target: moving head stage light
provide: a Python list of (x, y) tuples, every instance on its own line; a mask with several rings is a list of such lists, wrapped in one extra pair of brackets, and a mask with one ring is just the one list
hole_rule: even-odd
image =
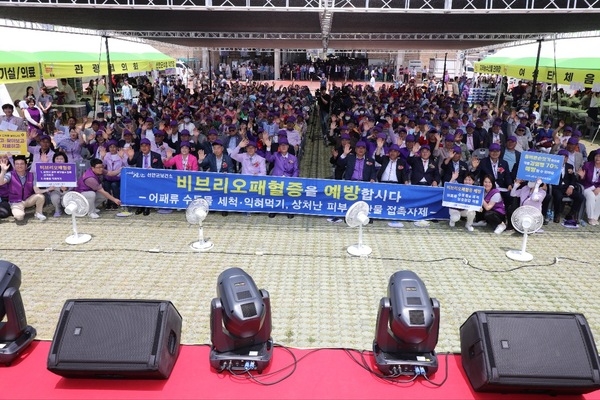
[(217, 297), (211, 301), (211, 343), (210, 360), (211, 366), (220, 372), (225, 370), (245, 372), (255, 370), (260, 373), (270, 362), (273, 351), (273, 342), (270, 336), (272, 327), (269, 293), (263, 289), (259, 290), (253, 280), (246, 272), (239, 268), (229, 268), (221, 273), (218, 278)]
[(384, 375), (429, 375), (436, 372), (438, 368), (437, 356), (434, 350), (438, 340), (440, 315), (439, 310), (439, 302), (435, 299), (429, 298), (425, 285), (413, 271), (399, 271), (391, 275), (388, 286), (388, 296), (381, 299), (378, 313), (375, 338), (373, 348), (376, 366)]
[(9, 262), (0, 260), (0, 321), (5, 321), (0, 323), (0, 363), (9, 364), (31, 343), (36, 336), (37, 332), (33, 327), (27, 325), (27, 321), (25, 311), (19, 290), (21, 282), (21, 271), (17, 266)]

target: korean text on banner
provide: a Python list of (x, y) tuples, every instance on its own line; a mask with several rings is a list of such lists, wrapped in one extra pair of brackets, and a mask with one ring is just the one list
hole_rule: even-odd
[(2, 64), (0, 67), (0, 84), (6, 84), (11, 83), (22, 82), (35, 81), (40, 79), (39, 68), (39, 64), (34, 62), (28, 62), (30, 63), (12, 64)]
[(132, 206), (183, 209), (194, 199), (200, 197), (204, 198), (209, 202), (211, 210), (224, 211), (275, 213), (286, 213), (343, 217), (350, 206), (357, 201), (366, 201), (370, 206), (370, 217), (381, 219), (423, 220), (430, 219), (445, 219), (449, 217), (448, 210), (442, 206), (442, 188), (433, 187), (321, 179), (256, 176), (170, 170), (159, 170), (132, 168), (126, 168), (122, 170), (121, 199), (124, 205)]
[(44, 163), (38, 162), (35, 165), (36, 187), (48, 187), (52, 186), (59, 187), (77, 187), (77, 167), (75, 163)]
[(480, 186), (468, 185), (457, 183), (445, 183), (444, 188), (442, 202), (443, 206), (452, 208), (479, 211), (482, 207), (484, 196), (484, 188)]
[(523, 152), (522, 151), (517, 173), (517, 178), (523, 180), (530, 181), (534, 181), (540, 178), (545, 184), (556, 184), (559, 182), (564, 160), (564, 156), (534, 152)]
[(9, 153), (13, 155), (27, 155), (27, 133), (23, 131), (0, 131), (0, 154)]

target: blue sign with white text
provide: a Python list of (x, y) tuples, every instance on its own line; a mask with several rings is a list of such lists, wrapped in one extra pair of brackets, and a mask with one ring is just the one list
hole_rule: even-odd
[(534, 152), (530, 152), (526, 151), (521, 153), (517, 174), (518, 179), (529, 181), (534, 181), (540, 178), (545, 184), (556, 184), (559, 182), (564, 160), (564, 156)]
[(370, 206), (370, 214), (371, 218), (413, 220), (440, 219), (449, 219), (448, 210), (442, 206), (442, 188), (434, 187), (320, 179), (279, 177), (153, 169), (123, 168), (121, 175), (121, 199), (124, 205), (130, 206), (183, 209), (196, 198), (201, 197), (208, 201), (211, 210), (222, 211), (280, 213), (332, 216), (344, 216), (349, 207), (357, 201), (366, 201)]

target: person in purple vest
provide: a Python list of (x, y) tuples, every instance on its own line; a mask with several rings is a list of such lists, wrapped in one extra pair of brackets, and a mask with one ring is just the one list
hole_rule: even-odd
[[(9, 189), (8, 185), (0, 185), (0, 219), (8, 218), (12, 215), (9, 200)], [(9, 161), (8, 154), (0, 154), (0, 166), (4, 163), (8, 166), (5, 174), (10, 172), (12, 170), (12, 166)]]
[[(264, 134), (263, 141), (266, 147), (266, 160), (273, 164), (273, 166), (270, 175), (274, 176), (295, 177), (299, 177), (299, 169), (297, 157), (288, 153), (290, 145), (287, 138), (283, 136), (278, 139), (278, 151), (275, 153), (271, 153), (271, 138), (269, 138), (268, 134)], [(293, 214), (287, 214), (288, 219), (295, 218)], [(275, 217), (275, 213), (269, 213), (269, 218)]]
[(472, 226), (485, 226), (489, 224), (494, 229), (494, 233), (501, 234), (506, 228), (505, 220), (506, 218), (506, 212), (504, 203), (502, 199), (501, 193), (495, 186), (493, 175), (486, 175), (483, 176), (482, 183), (484, 190), (484, 198), (482, 206), (482, 211), (477, 213), (475, 218), (477, 222), (473, 223)]
[(102, 160), (95, 158), (90, 161), (90, 168), (78, 179), (77, 186), (74, 190), (82, 194), (88, 201), (89, 205), (88, 216), (93, 219), (99, 218), (98, 212), (100, 211), (97, 207), (104, 201), (109, 200), (118, 206), (122, 205), (120, 199), (114, 197), (103, 189), (102, 184), (102, 179), (105, 172)]
[(8, 173), (9, 165), (8, 159), (0, 159), (0, 186), (8, 185), (8, 198), (12, 213), (16, 221), (23, 221), (25, 214), (25, 209), (29, 207), (35, 206), (35, 216), (38, 220), (43, 221), (47, 219), (42, 213), (45, 201), (44, 193), (51, 191), (54, 187), (43, 189), (37, 188), (34, 184), (34, 174), (27, 171), (27, 164), (25, 156), (19, 155), (14, 158), (14, 171)]

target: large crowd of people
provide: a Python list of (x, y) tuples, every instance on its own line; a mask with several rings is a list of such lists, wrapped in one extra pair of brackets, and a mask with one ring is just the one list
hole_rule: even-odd
[[(29, 157), (0, 157), (0, 218), (12, 216), (19, 222), (27, 208), (35, 207), (35, 217), (44, 221), (43, 204), (51, 205), (55, 218), (62, 214), (60, 199), (66, 188), (39, 188), (35, 186), (32, 165), (38, 162), (70, 162), (87, 163), (74, 190), (83, 193), (90, 203), (89, 217), (98, 218), (101, 211), (120, 208), (120, 175), (122, 167), (155, 168), (281, 176), (302, 176), (300, 166), (311, 113), (315, 112), (316, 128), (331, 151), (330, 158), (334, 179), (406, 185), (442, 186), (449, 182), (483, 186), (486, 195), (479, 212), (451, 210), (450, 226), (454, 228), (461, 218), (466, 218), (466, 230), (489, 225), (497, 235), (512, 228), (510, 215), (521, 205), (530, 205), (539, 209), (549, 222), (562, 222), (565, 227), (578, 227), (581, 208), (585, 210), (589, 224), (597, 226), (600, 215), (600, 152), (588, 154), (578, 129), (561, 121), (553, 121), (510, 101), (469, 103), (463, 92), (448, 86), (430, 85), (412, 77), (402, 82), (380, 83), (375, 87), (367, 82), (331, 84), (321, 75), (321, 87), (313, 93), (308, 87), (293, 83), (287, 86), (253, 80), (245, 82), (215, 75), (212, 86), (205, 79), (189, 85), (177, 80), (167, 85), (165, 80), (144, 80), (136, 83), (139, 89), (137, 101), (127, 98), (116, 107), (116, 115), (107, 121), (101, 112), (93, 121), (62, 117), (61, 109), (54, 125), (49, 127), (43, 122), (53, 99), (45, 99), (45, 103), (28, 93), (25, 99), (27, 106), (19, 116), (11, 103), (3, 105), (4, 116), (0, 120), (27, 132)], [(538, 182), (525, 182), (516, 178), (519, 161), (524, 150), (562, 155), (564, 163), (559, 184), (550, 186)], [(150, 208), (138, 208), (135, 213), (149, 216)], [(563, 199), (571, 200), (566, 214)], [(466, 79), (456, 78), (455, 83), (466, 84)], [(401, 222), (395, 221), (390, 226), (401, 227)], [(131, 93), (128, 86), (122, 93)], [(123, 79), (121, 86), (130, 85)]]

